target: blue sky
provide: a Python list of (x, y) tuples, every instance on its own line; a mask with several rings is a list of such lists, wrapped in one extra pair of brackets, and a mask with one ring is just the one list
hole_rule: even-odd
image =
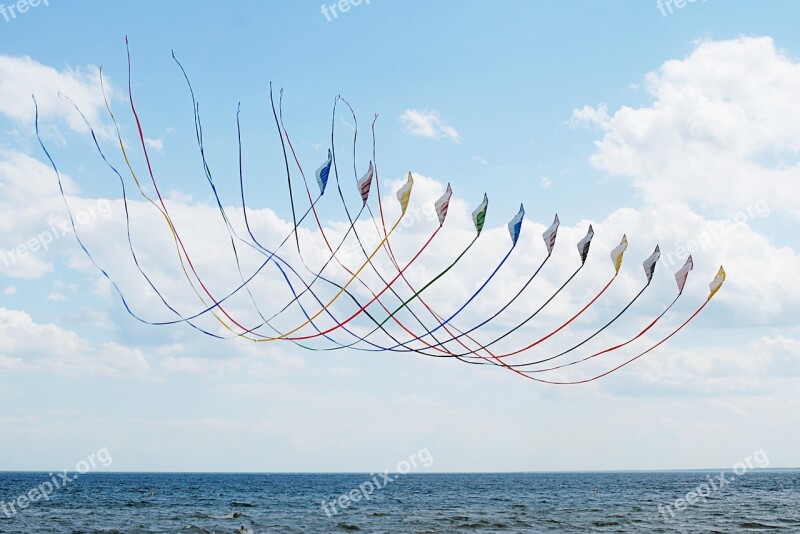
[[(76, 114), (57, 97), (59, 90), (75, 100), (101, 134), (102, 147), (122, 166), (96, 80), (101, 64), (127, 146), (138, 141), (127, 100), (126, 35), (130, 39), (134, 94), (155, 171), (205, 275), (221, 293), (236, 280), (195, 146), (190, 95), (171, 50), (186, 68), (200, 105), (207, 152), (223, 202), (234, 210), (237, 202), (236, 109), (240, 103), (249, 204), (267, 237), (279, 241), (291, 216), (280, 148), (269, 106), (269, 84), (283, 89), (286, 126), (308, 176), (326, 158), (334, 98), (340, 94), (353, 105), (358, 123), (356, 168), (363, 173), (371, 156), (370, 122), (377, 112), (377, 155), (382, 191), (396, 212), (392, 194), (410, 170), (418, 178), (412, 208), (431, 204), (451, 182), (455, 200), (440, 243), (409, 272), (421, 286), (469, 237), (468, 213), (489, 194), (488, 235), (474, 257), (430, 298), (444, 311), (457, 309), (507, 249), (505, 225), (523, 201), (527, 210), (521, 244), (490, 291), (458, 318), (461, 328), (475, 323), (513, 294), (545, 251), (539, 237), (557, 211), (562, 223), (553, 264), (538, 286), (493, 327), (500, 329), (532, 311), (576, 261), (574, 245), (592, 222), (598, 234), (586, 271), (537, 323), (507, 346), (518, 347), (575, 311), (606, 282), (612, 270), (607, 254), (625, 232), (631, 243), (620, 279), (609, 293), (542, 354), (568, 347), (600, 326), (641, 287), (640, 264), (658, 243), (665, 254), (650, 290), (593, 348), (623, 340), (672, 300), (680, 251), (698, 243), (686, 294), (651, 341), (656, 342), (696, 309), (720, 263), (725, 265), (730, 280), (696, 322), (662, 348), (601, 382), (585, 387), (543, 386), (496, 369), (414, 356), (355, 352), (307, 353), (284, 343), (255, 344), (213, 341), (184, 326), (152, 328), (134, 322), (69, 235), (0, 269), (0, 469), (50, 469), (69, 465), (106, 446), (117, 470), (351, 471), (384, 468), (427, 446), (437, 471), (724, 468), (763, 448), (774, 466), (796, 466), (800, 422), (795, 387), (800, 367), (797, 276), (800, 125), (794, 87), (800, 82), (800, 39), (793, 24), (800, 8), (792, 2), (697, 1), (662, 13), (655, 2), (440, 2), (371, 0), (327, 20), (319, 2), (259, 2), (85, 3), (50, 0), (0, 24), (0, 251), (12, 251), (66, 219), (54, 176), (33, 136), (32, 92), (41, 104), (44, 139), (67, 179), (72, 206), (87, 219), (78, 229), (94, 253), (148, 318), (169, 318), (137, 277), (127, 253), (119, 185), (100, 160)], [(133, 194), (133, 235), (148, 265), (186, 311), (198, 309), (183, 285), (159, 215)], [(335, 119), (342, 169), (352, 169), (353, 118), (340, 106)], [(431, 231), (430, 220), (410, 223), (396, 238), (398, 250), (410, 257)], [(326, 195), (319, 208), (327, 227), (341, 230), (343, 212), (335, 197)], [(271, 274), (259, 284), (267, 309), (286, 291)], [(558, 376), (576, 380), (611, 367), (611, 361)], [(132, 150), (134, 167), (145, 176), (141, 151)], [(308, 244), (319, 237), (307, 226)], [(344, 187), (353, 206), (357, 193)]]

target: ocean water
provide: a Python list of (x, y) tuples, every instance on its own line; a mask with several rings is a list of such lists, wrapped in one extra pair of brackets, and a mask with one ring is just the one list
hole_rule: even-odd
[[(748, 532), (773, 531), (800, 532), (800, 470), (754, 470), (737, 477), (726, 470), (724, 487), (719, 487), (719, 471), (577, 473), (465, 474), (393, 474), (391, 482), (376, 474), (140, 474), (86, 473), (48, 496), (12, 512), (9, 502), (52, 479), (49, 473), (0, 473), (0, 533), (215, 533), (384, 532), (388, 533), (513, 532)], [(696, 489), (708, 496), (680, 510), (663, 508)], [(341, 499), (346, 508), (329, 504), (350, 493), (354, 500)]]

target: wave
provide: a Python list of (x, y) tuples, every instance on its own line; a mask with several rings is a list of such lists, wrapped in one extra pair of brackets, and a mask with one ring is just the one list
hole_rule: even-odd
[(242, 513), (234, 511), (224, 515), (216, 515), (208, 514), (204, 516), (211, 519), (237, 519), (242, 517)]
[(740, 528), (769, 530), (774, 529), (782, 529), (782, 526), (750, 521), (751, 522), (744, 522), (739, 524)]

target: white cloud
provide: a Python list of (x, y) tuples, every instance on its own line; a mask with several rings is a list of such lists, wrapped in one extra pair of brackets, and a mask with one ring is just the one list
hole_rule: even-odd
[(126, 376), (143, 377), (148, 373), (150, 366), (146, 357), (138, 350), (125, 347), (115, 343), (104, 343), (95, 345), (83, 339), (76, 333), (52, 324), (38, 324), (25, 312), (0, 307), (0, 336), (3, 340), (3, 344), (0, 348), (0, 368), (33, 372), (46, 372), (71, 375), (109, 376), (119, 378)]
[(547, 177), (541, 177), (540, 182), (540, 186), (544, 189), (550, 188), (552, 184), (552, 181)]
[(163, 138), (145, 138), (145, 143), (146, 147), (158, 151), (156, 152), (161, 152), (163, 149)]
[(435, 110), (425, 110), (407, 109), (399, 118), (406, 131), (416, 136), (424, 137), (434, 139), (438, 139), (446, 137), (457, 143), (461, 141), (459, 133), (451, 126), (444, 123), (439, 112)]
[(800, 177), (800, 107), (797, 103), (796, 89), (800, 84), (800, 64), (777, 50), (770, 37), (699, 43), (688, 58), (668, 61), (658, 70), (647, 75), (646, 88), (653, 100), (649, 106), (638, 108), (624, 106), (609, 116), (606, 106), (580, 108), (573, 111), (573, 123), (593, 123), (605, 132), (591, 161), (596, 168), (609, 174), (626, 177), (641, 190), (647, 203), (682, 202), (700, 203), (731, 213), (764, 197), (772, 208), (800, 218), (800, 189), (796, 186)]
[[(0, 146), (0, 274), (22, 278), (37, 278), (52, 270), (52, 265), (45, 260), (46, 252), (41, 247), (41, 239), (37, 251), (32, 251), (28, 243), (44, 232), (51, 232), (53, 224), (64, 220), (65, 213), (63, 205), (58, 197), (52, 170), (38, 160), (22, 153), (4, 150)], [(68, 191), (73, 189), (69, 178), (65, 176), (65, 187)], [(29, 202), (34, 197), (37, 202)]]
[(480, 165), (484, 166), (488, 165), (488, 161), (484, 158), (478, 155), (474, 155), (476, 156), (473, 156), (473, 161), (474, 161)]
[(605, 104), (601, 104), (596, 109), (586, 104), (583, 108), (573, 110), (572, 116), (569, 124), (574, 127), (583, 127), (593, 125), (605, 128), (610, 125), (610, 118)]
[[(251, 351), (245, 349), (254, 347), (253, 342), (246, 345), (241, 344), (236, 351), (231, 351), (231, 356), (223, 359), (217, 358), (203, 358), (191, 356), (168, 356), (161, 361), (160, 366), (163, 370), (177, 374), (186, 374), (207, 377), (221, 377), (225, 376), (244, 377), (251, 379), (272, 377), (284, 370), (305, 370), (306, 366), (303, 358), (299, 355), (285, 356), (279, 350), (262, 345)], [(181, 354), (192, 352), (182, 349)]]
[(6, 286), (3, 290), (3, 295), (6, 296), (11, 296), (17, 293), (17, 288), (14, 286)]
[[(82, 111), (90, 122), (102, 133), (99, 117), (104, 106), (97, 67), (70, 68), (60, 71), (54, 68), (40, 63), (26, 56), (20, 57), (0, 55), (0, 113), (18, 124), (30, 125), (34, 119), (34, 106), (31, 95), (35, 95), (39, 106), (40, 120), (61, 119), (72, 129), (81, 132), (86, 131), (85, 125), (80, 117), (69, 104), (59, 97), (59, 92), (70, 98)], [(114, 94), (113, 89), (106, 82), (106, 89), (110, 96)]]
[(161, 364), (161, 368), (170, 372), (186, 374), (220, 376), (227, 373), (236, 372), (239, 370), (239, 366), (234, 363), (227, 360), (194, 358), (190, 357), (173, 357), (169, 356)]
[[(50, 259), (56, 252), (73, 251), (77, 249), (66, 209), (60, 196), (53, 171), (44, 163), (27, 155), (0, 147), (0, 275), (28, 279), (40, 278), (54, 269)], [(84, 232), (91, 232), (93, 228), (102, 228), (111, 205), (105, 200), (93, 200), (72, 196), (76, 189), (68, 174), (61, 174), (77, 227)]]

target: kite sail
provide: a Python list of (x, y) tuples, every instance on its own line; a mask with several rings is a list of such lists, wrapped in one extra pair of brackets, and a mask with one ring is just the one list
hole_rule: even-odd
[(676, 272), (675, 277), (676, 282), (680, 293), (682, 293), (688, 276), (689, 271), (693, 270), (693, 260), (691, 254), (687, 259), (684, 265)]
[(649, 284), (652, 280), (654, 274), (656, 265), (661, 253), (658, 245), (657, 244), (655, 250), (652, 255), (647, 258), (643, 263), (643, 267)]
[(449, 183), (448, 183), (446, 191), (436, 202), (434, 206), (439, 222), (440, 226), (444, 223), (446, 216), (448, 212), (450, 200), (452, 196), (452, 189)]
[(328, 181), (332, 163), (332, 154), (329, 148), (327, 160), (318, 168), (315, 174), (319, 187), (320, 191), (320, 195), (324, 194)]
[(610, 254), (613, 263), (615, 268), (615, 272), (619, 273), (622, 263), (623, 256), (626, 249), (627, 249), (628, 243), (626, 235), (623, 235), (622, 239), (619, 245), (612, 250)]
[(512, 241), (513, 246), (516, 246), (518, 240), (521, 232), (522, 221), (525, 213), (524, 207), (521, 203), (519, 210), (516, 216), (508, 223), (508, 227), (509, 231)]
[(718, 292), (726, 278), (726, 274), (723, 267), (720, 266), (719, 270), (715, 277), (709, 285), (710, 293), (708, 297), (709, 300)]
[(413, 187), (413, 178), (411, 172), (408, 173), (407, 181), (398, 191), (396, 195), (400, 204), (402, 214), (405, 214), (409, 204), (411, 192)]
[(479, 235), (482, 231), (485, 223), (488, 206), (488, 197), (485, 193), (483, 200), (479, 206), (473, 211), (472, 216), (475, 228)]
[(364, 206), (368, 201), (373, 179), (374, 169), (372, 161), (370, 161), (368, 170), (358, 182), (358, 189), (361, 195)]
[(552, 254), (556, 241), (557, 233), (560, 223), (557, 213), (552, 224), (543, 234), (543, 238), (547, 247), (548, 255)]
[(578, 249), (581, 258), (582, 266), (586, 262), (588, 255), (589, 250), (594, 233), (592, 226), (591, 224), (586, 235), (577, 245)]

